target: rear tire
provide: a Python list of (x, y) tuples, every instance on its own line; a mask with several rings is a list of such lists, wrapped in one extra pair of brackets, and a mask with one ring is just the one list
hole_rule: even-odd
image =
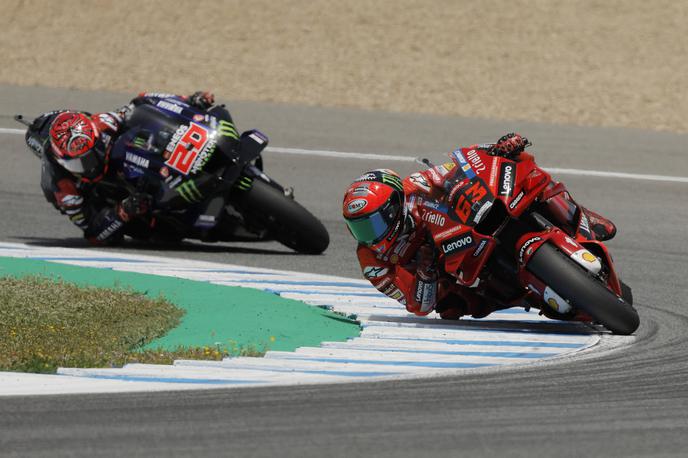
[(549, 244), (545, 243), (535, 253), (526, 268), (541, 280), (575, 308), (584, 311), (615, 334), (626, 335), (632, 334), (639, 327), (639, 317), (636, 310), (628, 303), (609, 290), (606, 286), (565, 255)]
[(313, 254), (320, 254), (329, 246), (329, 235), (326, 229), (320, 221), (301, 205), (292, 199), (287, 197), (281, 191), (259, 179), (254, 179), (251, 188), (242, 194), (239, 200), (239, 204), (245, 214), (260, 225), (268, 229), (271, 236), (286, 246), (302, 253)]

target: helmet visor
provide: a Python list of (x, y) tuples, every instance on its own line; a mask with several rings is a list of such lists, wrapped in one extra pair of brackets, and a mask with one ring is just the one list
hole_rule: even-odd
[(83, 176), (87, 178), (94, 178), (100, 174), (102, 170), (102, 161), (94, 148), (92, 150), (81, 156), (74, 158), (56, 158), (58, 163), (68, 171), (76, 175)]
[(367, 245), (371, 245), (379, 242), (387, 235), (391, 228), (395, 225), (401, 211), (401, 203), (397, 194), (381, 209), (369, 215), (355, 219), (347, 219), (345, 220), (353, 236), (361, 243)]

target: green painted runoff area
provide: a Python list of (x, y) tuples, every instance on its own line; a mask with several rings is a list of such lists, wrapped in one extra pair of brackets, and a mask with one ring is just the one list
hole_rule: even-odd
[(286, 299), (274, 294), (251, 288), (232, 287), (172, 277), (117, 271), (109, 269), (82, 267), (25, 258), (0, 257), (0, 276), (21, 277), (31, 275), (44, 276), (83, 286), (92, 286), (133, 290), (154, 298), (162, 296), (186, 311), (179, 326), (171, 330), (164, 336), (149, 343), (145, 348), (161, 348), (173, 350), (180, 346), (189, 347), (220, 346), (230, 348), (252, 346), (259, 349), (290, 351), (302, 346), (317, 346), (324, 341), (343, 341), (360, 335), (360, 327), (356, 322), (321, 308), (310, 306), (299, 301)]

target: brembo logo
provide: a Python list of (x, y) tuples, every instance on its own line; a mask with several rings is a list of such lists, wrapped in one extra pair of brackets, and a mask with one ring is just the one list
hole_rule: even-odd
[(469, 247), (473, 244), (473, 239), (471, 235), (466, 235), (455, 238), (446, 241), (441, 244), (442, 252), (446, 255), (450, 255), (456, 252), (461, 251)]
[(356, 199), (349, 203), (347, 207), (347, 211), (351, 214), (357, 213), (358, 212), (365, 208), (367, 204), (367, 201), (363, 199)]

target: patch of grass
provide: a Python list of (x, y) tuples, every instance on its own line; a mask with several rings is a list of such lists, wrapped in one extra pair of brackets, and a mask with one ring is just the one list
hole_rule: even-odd
[(226, 357), (246, 356), (247, 357), (264, 357), (267, 347), (262, 348), (252, 345), (242, 347), (217, 345), (212, 347), (207, 346), (190, 348), (184, 347), (179, 347), (173, 351), (169, 351), (160, 349), (148, 349), (140, 351), (135, 351), (128, 353), (126, 363), (170, 364), (175, 360), (183, 359), (196, 360), (221, 360)]
[(221, 359), (227, 356), (262, 356), (265, 350), (249, 347), (224, 346), (195, 348), (178, 348), (173, 351), (157, 350), (140, 350), (143, 346), (178, 325), (184, 312), (164, 298), (150, 298), (137, 292), (93, 287), (81, 287), (68, 283), (34, 276), (19, 279), (10, 277), (0, 278), (0, 370), (48, 373), (54, 373), (57, 367), (116, 367), (132, 362), (169, 364), (175, 359)]
[(318, 307), (328, 311), (334, 315), (337, 315), (343, 318), (343, 321), (354, 323), (360, 326), (360, 322), (356, 314), (349, 314), (335, 310), (334, 310), (332, 306), (326, 305), (318, 305)]

